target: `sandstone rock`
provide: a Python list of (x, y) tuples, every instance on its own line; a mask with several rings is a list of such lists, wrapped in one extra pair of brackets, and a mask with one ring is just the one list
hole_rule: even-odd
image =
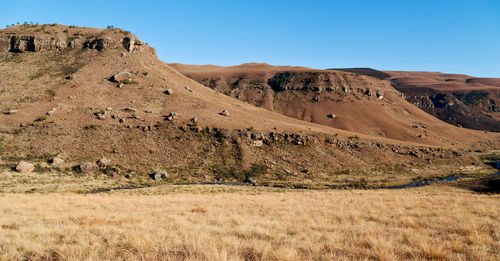
[(76, 38), (72, 40), (71, 40), (69, 44), (69, 47), (72, 48), (81, 48), (82, 46), (81, 40), (77, 38)]
[(112, 44), (112, 40), (107, 38), (98, 38), (96, 39), (87, 41), (83, 46), (91, 49), (95, 49), (99, 51), (101, 51), (105, 50)]
[(164, 94), (171, 95), (175, 92), (170, 88), (166, 90), (165, 92), (166, 93)]
[(130, 73), (126, 71), (122, 71), (112, 76), (112, 81), (117, 82), (122, 82), (126, 81), (131, 80), (132, 76), (131, 73)]
[(21, 161), (16, 167), (16, 171), (20, 173), (27, 173), (32, 172), (35, 168), (35, 166), (31, 163), (23, 161)]
[(12, 114), (16, 114), (17, 112), (17, 110), (9, 110), (3, 113), (6, 114), (10, 114), (8, 115)]
[(97, 165), (101, 168), (105, 168), (111, 165), (111, 160), (110, 160), (106, 158), (103, 158), (97, 161)]
[(165, 171), (159, 171), (155, 173), (152, 176), (154, 180), (159, 181), (164, 180), (168, 178), (168, 173)]
[(219, 113), (220, 115), (225, 116), (229, 116), (230, 115), (228, 111), (225, 109), (223, 111)]
[(98, 171), (99, 169), (98, 165), (96, 163), (90, 162), (84, 162), (78, 166), (78, 170), (82, 173), (94, 173)]
[(256, 140), (252, 142), (252, 146), (257, 147), (261, 147), (263, 146), (263, 142), (260, 140)]
[(55, 166), (59, 166), (63, 164), (64, 162), (64, 160), (58, 157), (56, 157), (50, 160), (51, 165)]
[(131, 37), (125, 37), (123, 40), (123, 45), (125, 49), (129, 52), (132, 52), (134, 50), (135, 44), (135, 39)]
[(257, 184), (257, 183), (256, 179), (249, 177), (248, 177), (243, 181), (246, 183), (248, 183), (254, 186), (258, 185)]

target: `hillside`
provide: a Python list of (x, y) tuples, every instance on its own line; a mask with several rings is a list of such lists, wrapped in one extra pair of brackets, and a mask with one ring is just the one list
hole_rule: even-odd
[[(458, 128), (437, 120), (405, 101), (389, 84), (374, 82), (368, 77), (347, 73), (283, 67), (267, 69), (268, 65), (247, 65), (234, 69), (239, 74), (244, 73), (236, 88), (227, 89), (209, 88), (178, 73), (181, 68), (158, 61), (154, 49), (129, 32), (118, 29), (83, 28), (59, 25), (21, 25), (0, 30), (0, 110), (1, 134), (0, 151), (2, 167), (12, 168), (21, 160), (33, 161), (39, 170), (51, 170), (71, 174), (84, 162), (94, 162), (104, 157), (113, 162), (100, 171), (107, 174), (139, 180), (158, 170), (168, 170), (168, 182), (180, 183), (199, 182), (247, 182), (263, 184), (285, 184), (337, 186), (381, 185), (408, 181), (418, 176), (445, 175), (462, 167), (479, 161), (467, 149), (497, 148), (499, 135)], [(283, 89), (270, 90), (256, 81), (269, 78), (282, 71), (293, 71), (292, 79), (301, 83), (280, 85)], [(56, 155), (66, 162), (56, 168), (46, 162)], [(251, 105), (220, 93), (227, 91), (245, 101), (255, 98)], [(332, 85), (316, 85), (312, 78)], [(422, 171), (408, 172), (411, 168)], [(430, 167), (435, 171), (423, 171)], [(328, 118), (329, 113), (337, 116)], [(272, 92), (278, 93), (273, 99)]]
[(381, 74), (396, 89), (405, 94), (405, 98), (411, 103), (432, 115), (442, 120), (454, 125), (472, 129), (500, 132), (500, 79), (496, 78), (479, 78), (466, 75), (454, 74), (448, 74), (436, 72), (419, 72), (389, 71), (383, 72), (371, 69), (353, 68), (349, 69), (339, 69), (378, 78)]
[(266, 64), (248, 64), (226, 67), (209, 65), (203, 66), (175, 64), (170, 64), (173, 68), (206, 86), (232, 97), (290, 117), (302, 120), (349, 131), (368, 135), (428, 144), (444, 144), (446, 139), (452, 144), (456, 137), (469, 132), (440, 121), (407, 102), (402, 94), (391, 86), (390, 82), (349, 72), (321, 70), (299, 67), (273, 66)]

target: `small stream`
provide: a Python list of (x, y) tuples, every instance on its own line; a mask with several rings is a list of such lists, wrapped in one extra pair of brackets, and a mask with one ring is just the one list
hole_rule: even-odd
[[(436, 182), (449, 182), (458, 180), (464, 178), (473, 178), (472, 176), (464, 175), (451, 175), (442, 178), (429, 180), (419, 181), (396, 186), (382, 187), (382, 189), (400, 189), (409, 188), (420, 187), (432, 184)], [(93, 194), (108, 192), (116, 190), (131, 190), (144, 188), (153, 187), (153, 185), (141, 185), (139, 186), (126, 186), (110, 188), (101, 188), (93, 190), (87, 193)], [(243, 184), (233, 183), (230, 184), (226, 183), (220, 183), (202, 182), (197, 183), (177, 184), (178, 185), (225, 185), (240, 186)], [(500, 171), (487, 175), (483, 177), (500, 176)], [(496, 161), (496, 169), (500, 170), (500, 161)]]
[[(471, 176), (465, 175), (452, 175), (440, 179), (436, 179), (428, 180), (413, 182), (401, 185), (396, 186), (386, 187), (386, 189), (400, 189), (418, 187), (429, 185), (436, 182), (449, 182), (464, 178), (472, 178)], [(500, 176), (500, 171), (498, 172), (486, 175), (485, 177), (496, 176)], [(496, 168), (500, 170), (500, 161), (496, 161)]]

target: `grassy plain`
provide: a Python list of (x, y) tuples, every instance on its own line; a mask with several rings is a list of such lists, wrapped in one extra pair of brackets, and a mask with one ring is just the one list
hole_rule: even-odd
[(44, 193), (35, 192), (27, 193), (6, 192), (0, 195), (0, 260), (333, 260), (390, 260), (413, 259), (448, 260), (500, 260), (500, 196), (474, 193), (463, 189), (444, 186), (433, 186), (415, 189), (397, 190), (289, 190), (257, 187), (209, 186), (185, 186), (163, 185), (155, 187), (130, 190), (118, 190), (97, 194), (72, 193), (67, 191)]

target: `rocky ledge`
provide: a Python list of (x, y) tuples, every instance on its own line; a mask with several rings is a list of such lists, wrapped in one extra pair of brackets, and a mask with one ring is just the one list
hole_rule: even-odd
[(34, 52), (50, 50), (56, 50), (60, 51), (67, 48), (80, 49), (82, 48), (95, 49), (99, 51), (103, 51), (110, 48), (121, 47), (125, 49), (129, 52), (142, 51), (147, 45), (139, 39), (132, 37), (125, 37), (116, 42), (109, 38), (101, 37), (92, 38), (83, 40), (77, 37), (61, 37), (41, 36), (19, 35), (9, 35), (7, 36), (0, 36), (0, 52), (9, 52), (20, 53), (28, 51), (30, 52)]

